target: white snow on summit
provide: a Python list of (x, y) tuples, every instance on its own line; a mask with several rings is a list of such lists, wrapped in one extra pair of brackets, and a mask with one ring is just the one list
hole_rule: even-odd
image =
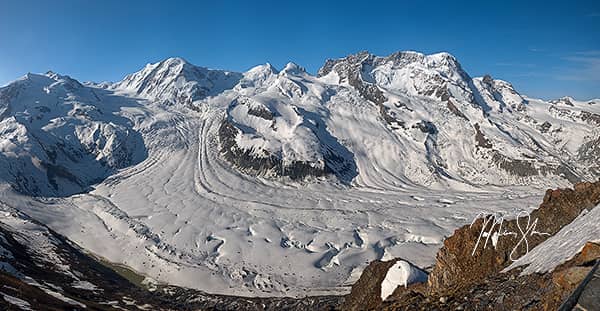
[(207, 68), (194, 66), (181, 58), (170, 58), (157, 63), (146, 65), (142, 70), (133, 74), (127, 76), (121, 81), (113, 85), (112, 88), (118, 90), (127, 91), (142, 97), (154, 100), (163, 101), (169, 103), (187, 103), (210, 96), (213, 96), (233, 87), (238, 82), (241, 77), (239, 73), (217, 70), (212, 70)]

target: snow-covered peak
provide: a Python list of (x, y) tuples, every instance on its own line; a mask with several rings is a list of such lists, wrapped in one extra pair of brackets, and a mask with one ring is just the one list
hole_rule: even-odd
[(282, 71), (282, 73), (288, 73), (286, 74), (296, 75), (305, 74), (306, 72), (306, 70), (302, 67), (297, 64), (292, 62), (288, 62)]
[(71, 90), (82, 88), (83, 86), (78, 80), (74, 79), (67, 75), (63, 75), (55, 73), (51, 71), (50, 71), (46, 73), (46, 77), (47, 76), (61, 84), (62, 84), (62, 86), (68, 88), (66, 89), (71, 91), (73, 91)]
[(501, 80), (492, 78), (490, 75), (484, 75), (486, 76), (474, 78), (473, 83), (481, 100), (485, 102), (486, 106), (495, 111), (502, 112), (506, 109), (511, 110), (524, 110), (528, 101), (515, 90), (511, 83)]
[(133, 74), (127, 76), (121, 81), (115, 84), (114, 88), (120, 90), (134, 93), (140, 96), (154, 101), (172, 104), (181, 103), (188, 104), (196, 100), (202, 99), (209, 96), (213, 96), (233, 87), (241, 78), (241, 74), (233, 72), (218, 70), (214, 70), (203, 67), (196, 66), (179, 57), (165, 59), (158, 63), (146, 65), (143, 69)]
[(245, 73), (244, 72), (244, 77), (250, 79), (254, 79), (271, 75), (275, 75), (279, 74), (279, 70), (277, 70), (274, 66), (269, 63), (265, 63), (265, 64), (258, 65), (252, 68)]
[(51, 70), (50, 70), (46, 72), (45, 75), (51, 78), (56, 78), (60, 76), (60, 75)]
[(136, 101), (114, 96), (112, 92), (92, 87), (85, 86), (68, 76), (50, 72), (44, 74), (30, 74), (0, 89), (0, 180), (8, 182), (16, 189), (25, 193), (40, 195), (61, 196), (83, 191), (90, 185), (124, 167), (142, 160), (145, 156), (145, 150), (142, 138), (133, 128), (129, 120), (121, 116), (121, 109), (127, 107), (133, 109), (137, 106)]
[(323, 77), (333, 72), (337, 74), (339, 83), (348, 83), (356, 88), (361, 89), (363, 93), (370, 88), (371, 97), (380, 98), (375, 101), (382, 101), (381, 96), (375, 96), (376, 91), (366, 85), (373, 85), (388, 91), (413, 96), (425, 96), (444, 101), (450, 98), (476, 105), (476, 101), (472, 88), (472, 81), (470, 77), (463, 69), (455, 57), (446, 52), (428, 55), (412, 51), (400, 51), (384, 57), (374, 55), (367, 52), (362, 52), (335, 60), (327, 60), (325, 64), (318, 72), (318, 77)]
[(29, 73), (1, 88), (3, 95), (0, 100), (5, 101), (9, 101), (11, 96), (16, 96), (19, 92), (20, 89), (31, 87), (32, 88), (42, 90), (46, 93), (54, 92), (62, 94), (64, 96), (77, 90), (83, 88), (83, 86), (78, 80), (74, 79), (67, 75), (61, 75), (51, 71), (44, 74), (33, 73)]
[(186, 65), (193, 66), (188, 61), (181, 57), (171, 57), (162, 61), (162, 63), (169, 65)]
[(52, 79), (47, 76), (43, 74), (39, 74), (28, 72), (30, 73), (28, 73), (13, 81), (9, 83), (4, 87), (9, 87), (13, 86), (18, 85), (21, 83), (31, 83), (37, 81), (49, 81)]
[(75, 80), (73, 79), (67, 75), (62, 75), (53, 71), (49, 70), (51, 71), (48, 71), (44, 74), (45, 76), (57, 81), (62, 80)]
[(244, 73), (242, 78), (239, 82), (235, 89), (241, 93), (246, 94), (254, 89), (260, 88), (267, 87), (273, 83), (277, 77), (279, 71), (273, 66), (269, 62), (261, 65), (256, 66)]
[(566, 96), (553, 100), (550, 101), (551, 104), (559, 105), (574, 106), (574, 104), (575, 100), (571, 97), (569, 96)]
[(441, 52), (429, 55), (428, 55), (424, 58), (434, 66), (447, 66), (460, 67), (460, 64), (456, 58), (451, 54), (447, 52)]
[(318, 76), (325, 76), (337, 66), (351, 65), (358, 66), (370, 65), (375, 67), (387, 64), (395, 68), (402, 68), (411, 65), (417, 64), (421, 67), (429, 69), (451, 69), (462, 75), (464, 72), (458, 60), (450, 53), (444, 52), (428, 55), (414, 51), (400, 51), (393, 53), (388, 56), (383, 57), (372, 54), (367, 51), (361, 51), (361, 52), (337, 59), (328, 59), (323, 67), (319, 69)]
[(431, 69), (431, 68), (444, 67), (444, 66), (449, 67), (456, 69), (462, 68), (456, 57), (447, 52), (441, 52), (433, 54), (427, 55), (419, 52), (413, 51), (400, 51), (392, 54), (386, 57), (381, 57), (385, 62), (392, 61), (394, 65), (398, 67), (405, 66), (409, 64), (420, 63)]

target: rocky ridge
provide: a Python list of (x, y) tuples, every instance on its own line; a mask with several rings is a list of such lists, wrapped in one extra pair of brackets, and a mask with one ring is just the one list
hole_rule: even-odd
[[(379, 168), (402, 182), (429, 187), (442, 187), (520, 184), (544, 184), (553, 179), (554, 186), (566, 186), (576, 182), (596, 179), (600, 165), (598, 151), (600, 112), (597, 105), (566, 98), (548, 102), (527, 98), (518, 93), (510, 83), (490, 77), (471, 78), (455, 57), (447, 53), (427, 55), (408, 51), (381, 57), (365, 52), (327, 61), (314, 77), (297, 64), (289, 63), (280, 71), (268, 64), (240, 73), (198, 67), (180, 58), (170, 58), (148, 66), (116, 83), (79, 83), (76, 79), (50, 72), (45, 75), (31, 74), (0, 89), (0, 109), (2, 138), (11, 142), (2, 146), (4, 154), (16, 154), (6, 159), (8, 176), (3, 177), (21, 192), (40, 195), (62, 195), (80, 192), (118, 170), (136, 163), (146, 158), (144, 144), (137, 129), (141, 120), (133, 120), (123, 111), (151, 105), (166, 106), (165, 110), (186, 114), (213, 109), (223, 110), (224, 117), (219, 133), (222, 155), (232, 166), (251, 176), (286, 177), (298, 181), (314, 177), (334, 176), (333, 180), (349, 185), (370, 168), (361, 163), (381, 156), (380, 162), (398, 164)], [(374, 151), (362, 150), (360, 146), (377, 137), (386, 150)], [(27, 152), (32, 161), (23, 161)]]
[[(595, 263), (600, 261), (600, 245), (595, 242), (589, 242), (577, 253), (548, 273), (523, 274), (522, 266), (502, 273), (511, 263), (555, 234), (587, 210), (597, 208), (600, 203), (600, 182), (575, 184), (574, 189), (548, 190), (540, 207), (531, 212), (530, 217), (522, 217), (512, 220), (503, 220), (493, 215), (486, 215), (473, 223), (457, 229), (454, 234), (445, 240), (442, 249), (438, 252), (435, 266), (430, 271), (427, 283), (413, 284), (407, 288), (398, 287), (392, 296), (384, 301), (378, 296), (381, 289), (381, 280), (394, 261), (371, 263), (365, 270), (359, 281), (354, 285), (352, 293), (346, 298), (344, 308), (350, 310), (445, 310), (449, 309), (466, 310), (512, 310), (516, 309), (543, 310), (556, 310), (561, 306), (590, 272)], [(521, 232), (527, 236), (528, 249), (519, 237), (507, 232)], [(580, 303), (590, 305), (590, 297)], [(494, 233), (506, 234), (494, 237)]]

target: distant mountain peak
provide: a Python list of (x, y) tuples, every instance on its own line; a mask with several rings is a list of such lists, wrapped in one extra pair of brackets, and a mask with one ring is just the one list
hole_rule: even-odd
[(328, 59), (318, 72), (318, 76), (324, 76), (333, 70), (335, 66), (342, 64), (355, 67), (360, 66), (376, 66), (389, 63), (396, 68), (412, 65), (418, 65), (427, 69), (451, 71), (455, 72), (466, 79), (468, 79), (468, 75), (462, 70), (462, 67), (456, 57), (447, 52), (441, 52), (428, 55), (414, 51), (398, 51), (386, 56), (377, 56), (367, 51), (362, 51), (355, 54), (352, 54), (342, 58), (334, 59)]
[(262, 72), (274, 74), (278, 74), (279, 72), (279, 70), (270, 63), (268, 62), (267, 62), (264, 64), (258, 65), (250, 69), (249, 72)]
[(182, 57), (170, 57), (165, 59), (161, 62), (166, 63), (171, 63), (186, 64), (190, 64), (187, 60)]
[(288, 62), (285, 66), (282, 72), (293, 74), (297, 74), (306, 73), (306, 71), (304, 68), (293, 62)]
[(399, 51), (386, 56), (376, 56), (367, 52), (362, 52), (337, 59), (330, 59), (318, 70), (318, 76), (323, 77), (332, 72), (336, 72), (339, 83), (348, 83), (360, 91), (364, 97), (375, 102), (381, 103), (386, 100), (381, 92), (376, 88), (391, 89), (409, 95), (415, 95), (429, 97), (444, 101), (451, 98), (470, 103), (474, 106), (479, 106), (471, 77), (464, 71), (456, 58), (447, 52), (442, 52), (429, 55), (413, 51)]
[(50, 78), (56, 81), (62, 81), (71, 85), (72, 86), (81, 87), (82, 85), (79, 81), (67, 75), (62, 75), (57, 73), (50, 70), (46, 72), (45, 76)]
[(550, 101), (551, 104), (557, 104), (562, 105), (573, 106), (573, 102), (575, 101), (572, 97), (568, 96), (564, 96), (557, 99), (553, 100)]
[(232, 88), (241, 78), (241, 74), (237, 73), (220, 70), (214, 70), (203, 67), (196, 66), (179, 57), (171, 57), (157, 63), (147, 65), (141, 70), (127, 76), (121, 81), (115, 84), (113, 88), (136, 93), (140, 96), (151, 100), (173, 104), (178, 103), (187, 103), (220, 93), (224, 90)]
[(269, 85), (271, 81), (275, 80), (278, 75), (279, 75), (279, 71), (273, 66), (269, 62), (256, 66), (250, 69), (246, 72), (242, 74), (243, 76), (235, 87), (236, 90), (244, 92), (253, 92), (251, 89), (260, 88), (264, 85)]

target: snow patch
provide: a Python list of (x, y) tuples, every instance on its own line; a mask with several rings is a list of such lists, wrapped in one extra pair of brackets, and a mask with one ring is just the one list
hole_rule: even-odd
[(9, 295), (2, 292), (0, 292), (0, 295), (2, 295), (5, 301), (17, 307), (22, 310), (32, 310), (30, 304), (26, 301)]
[(393, 266), (389, 268), (383, 281), (381, 284), (381, 299), (386, 300), (394, 291), (399, 286), (407, 286), (414, 283), (427, 282), (427, 274), (419, 268), (404, 260), (398, 260)]
[(600, 205), (594, 208), (590, 211), (585, 210), (574, 220), (569, 224), (564, 227), (557, 233), (540, 244), (503, 270), (506, 271), (522, 266), (528, 266), (520, 273), (523, 275), (535, 273), (543, 273), (551, 271), (559, 265), (569, 260), (578, 254), (582, 249), (586, 242), (600, 242), (600, 227), (597, 222), (600, 220)]

